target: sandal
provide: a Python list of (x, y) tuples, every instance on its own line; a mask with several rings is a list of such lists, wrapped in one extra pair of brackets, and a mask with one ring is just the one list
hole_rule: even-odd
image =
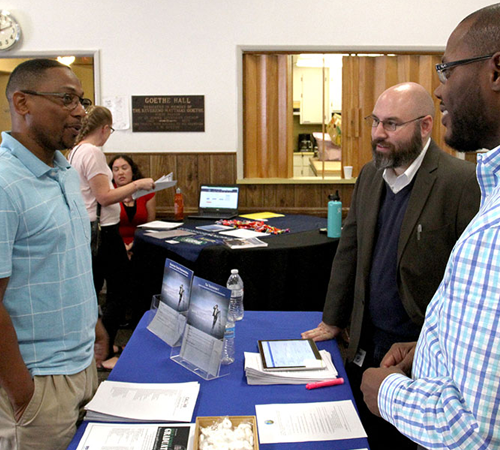
[(118, 360), (118, 356), (113, 356), (113, 357), (103, 362), (102, 363), (101, 365), (102, 371), (111, 371), (115, 366)]

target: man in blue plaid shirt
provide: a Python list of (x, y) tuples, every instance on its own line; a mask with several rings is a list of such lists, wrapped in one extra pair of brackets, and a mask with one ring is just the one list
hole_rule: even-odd
[(417, 344), (395, 344), (379, 367), (365, 371), (362, 387), (365, 400), (371, 411), (392, 423), (404, 434), (428, 449), (500, 449), (500, 181), (498, 173), (500, 169), (500, 3), (477, 11), (463, 20), (451, 35), (441, 64), (436, 67), (441, 83), (434, 93), (440, 100), (443, 124), (447, 127), (445, 139), (450, 146), (465, 152), (485, 148), (488, 152), (478, 156), (477, 174), (482, 196), (480, 211), (463, 233), (451, 253), (443, 280), (427, 309), (425, 322)]

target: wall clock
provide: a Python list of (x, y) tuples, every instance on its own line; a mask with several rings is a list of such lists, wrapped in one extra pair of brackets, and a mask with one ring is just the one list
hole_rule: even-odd
[(21, 34), (21, 28), (19, 24), (10, 13), (9, 11), (4, 10), (0, 10), (0, 51), (7, 51), (11, 49), (19, 41)]

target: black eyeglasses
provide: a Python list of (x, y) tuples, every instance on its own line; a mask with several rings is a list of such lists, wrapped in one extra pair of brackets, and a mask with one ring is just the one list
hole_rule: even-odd
[(112, 134), (116, 131), (115, 130), (113, 127), (109, 126), (110, 132), (110, 134)]
[(411, 120), (404, 122), (397, 122), (393, 120), (382, 121), (374, 115), (370, 115), (364, 118), (366, 122), (370, 124), (372, 128), (377, 128), (380, 123), (382, 124), (383, 128), (387, 131), (395, 131), (399, 127), (403, 126), (409, 123), (425, 118), (427, 116), (421, 116)]
[(435, 68), (441, 83), (445, 84), (447, 80), (451, 74), (451, 69), (461, 65), (464, 65), (485, 60), (489, 59), (494, 55), (484, 55), (486, 56), (481, 56), (467, 59), (459, 60), (451, 62), (436, 64)]
[(74, 110), (80, 103), (85, 109), (92, 105), (91, 99), (79, 97), (78, 95), (71, 93), (47, 92), (43, 92), (28, 90), (21, 90), (24, 94), (39, 96), (53, 96), (61, 98), (64, 108), (70, 111)]

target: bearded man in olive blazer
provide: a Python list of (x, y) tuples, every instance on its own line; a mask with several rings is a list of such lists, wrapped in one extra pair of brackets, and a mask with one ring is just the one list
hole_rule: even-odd
[(338, 248), (335, 256), (321, 323), (315, 329), (304, 332), (301, 336), (319, 341), (343, 336), (349, 327), (349, 334), (346, 367), (363, 423), (367, 432), (371, 448), (398, 449), (415, 448), (415, 444), (399, 434), (393, 426), (374, 416), (366, 409), (359, 389), (363, 371), (370, 367), (378, 367), (382, 358), (394, 343), (416, 341), (424, 319), (426, 308), (442, 279), (449, 255), (456, 241), (479, 209), (480, 193), (475, 174), (475, 165), (446, 154), (431, 140), (434, 112), (432, 97), (417, 83), (404, 83), (389, 88), (378, 99), (372, 114), (367, 119), (372, 127), (372, 143), (374, 160), (363, 167), (358, 177)]

